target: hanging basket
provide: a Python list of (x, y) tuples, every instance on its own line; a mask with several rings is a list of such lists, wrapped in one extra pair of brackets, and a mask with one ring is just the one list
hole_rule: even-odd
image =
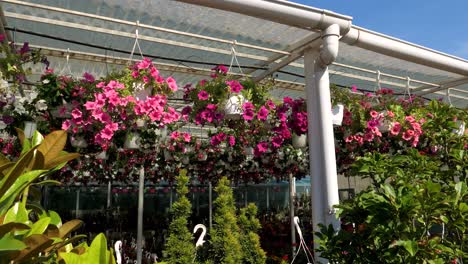
[(246, 156), (246, 159), (249, 160), (253, 159), (254, 155), (254, 148), (252, 147), (244, 147), (244, 151)]
[(26, 138), (28, 138), (28, 139), (33, 137), (34, 133), (37, 129), (37, 123), (35, 122), (30, 121), (26, 121), (24, 124), (24, 133)]
[(135, 132), (128, 132), (124, 143), (124, 148), (127, 149), (139, 149), (140, 136), (139, 133)]
[(135, 122), (135, 123), (137, 127), (138, 128), (142, 128), (146, 127), (146, 120), (142, 119), (137, 119)]
[(452, 132), (458, 136), (463, 136), (465, 132), (466, 126), (465, 122), (463, 121), (458, 120), (457, 122), (456, 120), (456, 124), (458, 128), (459, 129), (453, 129), (453, 131)]
[(88, 146), (87, 141), (83, 138), (85, 137), (80, 136), (78, 137), (72, 137), (70, 142), (73, 147), (78, 148), (86, 148)]
[(95, 156), (97, 158), (95, 159), (106, 160), (108, 159), (107, 151), (103, 150), (105, 151), (103, 151), (99, 153)]
[(307, 134), (304, 134), (298, 135), (295, 133), (293, 133), (292, 136), (292, 144), (294, 148), (305, 148), (307, 145)]
[(334, 126), (340, 126), (342, 125), (344, 109), (344, 105), (342, 104), (338, 104), (332, 108), (332, 122)]
[(146, 88), (145, 87), (144, 83), (133, 83), (133, 86), (135, 98), (137, 100), (144, 101), (150, 96), (151, 96), (152, 89), (150, 87)]
[(172, 161), (173, 159), (172, 155), (171, 154), (166, 148), (163, 153), (164, 153), (164, 157), (165, 161)]
[(241, 94), (237, 94), (235, 95), (231, 95), (227, 101), (225, 105), (224, 112), (225, 110), (225, 117), (228, 119), (240, 119), (242, 112), (242, 104), (244, 103), (245, 99)]

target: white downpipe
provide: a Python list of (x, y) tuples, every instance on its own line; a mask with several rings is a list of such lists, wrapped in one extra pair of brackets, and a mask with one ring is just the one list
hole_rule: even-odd
[[(306, 50), (304, 56), (306, 87), (308, 123), (309, 155), (312, 197), (312, 216), (314, 233), (319, 231), (318, 224), (320, 223), (326, 225), (332, 224), (337, 230), (340, 226), (334, 210), (333, 206), (339, 203), (334, 139), (331, 108), (330, 85), (328, 67), (335, 59), (338, 54), (339, 28), (337, 25), (332, 25), (325, 30), (323, 34), (323, 44), (319, 53), (317, 50), (310, 49)], [(317, 248), (319, 244), (315, 243), (314, 247)], [(327, 260), (320, 259), (321, 263)]]

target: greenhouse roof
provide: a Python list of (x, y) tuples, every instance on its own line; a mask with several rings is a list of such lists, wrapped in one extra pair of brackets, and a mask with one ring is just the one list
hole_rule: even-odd
[[(208, 75), (212, 67), (219, 64), (232, 65), (232, 72), (236, 74), (248, 74), (260, 78), (274, 72), (279, 84), (273, 94), (277, 96), (304, 97), (304, 67), (301, 51), (321, 36), (320, 31), (312, 28), (295, 27), (233, 12), (168, 0), (149, 0), (141, 1), (119, 0), (93, 0), (89, 1), (57, 0), (1, 0), (4, 17), (3, 23), (15, 43), (28, 42), (34, 47), (42, 47), (56, 71), (80, 74), (87, 71), (99, 76), (105, 75), (114, 67), (122, 67), (129, 58), (137, 36), (141, 51), (137, 47), (132, 58), (139, 59), (141, 54), (154, 59), (163, 72), (174, 75), (180, 83), (194, 82)], [(373, 91), (381, 87), (393, 88), (399, 94), (419, 94), (431, 99), (442, 98), (461, 108), (468, 108), (468, 70), (451, 70), (446, 67), (427, 66), (392, 56), (385, 55), (341, 41), (338, 59), (330, 67), (331, 82), (343, 86), (357, 85), (360, 89)], [(468, 69), (468, 61), (353, 26), (354, 29), (388, 38), (420, 50), (447, 58)], [(277, 0), (270, 0), (276, 3), (304, 10), (312, 8)], [(35, 70), (39, 74), (42, 69), (38, 66)]]

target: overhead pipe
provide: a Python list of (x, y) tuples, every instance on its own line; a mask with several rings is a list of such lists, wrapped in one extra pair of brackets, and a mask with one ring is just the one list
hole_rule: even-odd
[(326, 10), (315, 8), (280, 0), (220, 0), (216, 1), (208, 0), (179, 0), (177, 1), (198, 5), (239, 13), (287, 25), (310, 30), (323, 30), (333, 24), (337, 24), (340, 28), (340, 33), (343, 42), (352, 45), (375, 52), (411, 62), (465, 76), (468, 76), (468, 61), (398, 39), (394, 38), (352, 25), (352, 17), (339, 14)]
[(315, 8), (282, 0), (219, 0), (215, 1), (211, 0), (177, 0), (182, 2), (234, 12), (280, 23), (309, 30), (322, 30), (333, 24), (339, 25), (341, 34), (344, 34), (350, 30), (352, 17), (339, 14), (328, 10)]

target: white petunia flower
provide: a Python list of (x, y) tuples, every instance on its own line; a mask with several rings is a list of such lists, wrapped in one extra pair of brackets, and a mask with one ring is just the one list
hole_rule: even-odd
[(41, 82), (44, 84), (46, 84), (50, 83), (50, 80), (49, 79), (45, 79)]

